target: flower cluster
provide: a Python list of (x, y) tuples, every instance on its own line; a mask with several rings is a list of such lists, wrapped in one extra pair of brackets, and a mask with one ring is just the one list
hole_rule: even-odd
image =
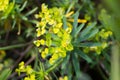
[(9, 0), (0, 0), (0, 11), (5, 11), (3, 10), (7, 9), (9, 2)]
[(61, 77), (60, 76), (59, 80), (68, 80), (68, 76), (64, 76), (63, 78)]
[(24, 80), (35, 80), (35, 76), (34, 71), (31, 67), (32, 66), (26, 66), (25, 67), (24, 62), (22, 62), (19, 64), (19, 68), (15, 70), (17, 71), (15, 72), (18, 72), (19, 76), (21, 72), (25, 72), (27, 76), (27, 77), (24, 78)]
[(37, 37), (39, 37), (39, 39), (34, 41), (34, 44), (39, 48), (39, 52), (41, 53), (42, 58), (46, 58), (48, 56), (52, 57), (49, 60), (50, 64), (52, 64), (57, 60), (60, 58), (61, 58), (66, 56), (66, 52), (69, 51), (73, 50), (73, 47), (71, 43), (71, 39), (72, 39), (70, 34), (72, 29), (71, 28), (73, 27), (69, 27), (65, 29), (63, 28), (63, 24), (62, 20), (64, 16), (64, 10), (61, 8), (56, 8), (56, 7), (48, 9), (48, 7), (44, 4), (42, 4), (41, 11), (39, 14), (35, 15), (36, 18), (40, 19), (40, 22), (37, 23), (37, 27), (36, 31), (37, 33)]
[(104, 39), (108, 39), (108, 37), (112, 35), (112, 31), (107, 31), (104, 29), (103, 29), (99, 32), (99, 36)]
[(113, 33), (111, 32), (113, 31), (109, 31), (108, 29), (108, 31), (104, 29), (101, 29), (95, 37), (96, 40), (98, 41), (102, 40), (102, 44), (99, 46), (90, 47), (86, 47), (82, 50), (86, 53), (88, 53), (90, 51), (94, 51), (98, 54), (100, 54), (104, 48), (105, 49), (107, 46), (108, 48), (108, 42), (105, 41), (107, 40), (110, 35), (111, 37)]
[(102, 46), (96, 46), (90, 47), (86, 47), (82, 50), (86, 53), (87, 53), (91, 51), (96, 52), (98, 55), (101, 54), (102, 50), (106, 48), (108, 45), (106, 42), (104, 42), (100, 45)]

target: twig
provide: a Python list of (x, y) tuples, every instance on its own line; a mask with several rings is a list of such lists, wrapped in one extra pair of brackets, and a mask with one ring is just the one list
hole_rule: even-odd
[(23, 73), (18, 77), (15, 79), (20, 80), (22, 78), (26, 76), (26, 75), (27, 74)]
[(40, 8), (41, 6), (41, 5), (40, 1), (36, 0), (35, 1)]
[(16, 62), (12, 68), (13, 70), (16, 66), (22, 59), (25, 55), (33, 46), (34, 45), (29, 45), (31, 46), (28, 46), (26, 50), (23, 52), (19, 54), (21, 54), (19, 58), (18, 58)]
[(105, 73), (107, 77), (109, 77), (109, 73), (105, 68), (104, 64), (100, 62), (100, 66)]
[[(12, 68), (13, 70), (22, 59), (27, 52), (34, 46), (32, 45), (30, 45), (30, 47), (29, 45), (25, 51), (21, 53), (21, 55), (16, 62), (14, 66), (12, 66), (11, 70)], [(18, 73), (15, 72), (11, 74), (9, 78), (10, 79), (16, 75)]]
[(25, 66), (26, 66), (32, 62), (34, 60), (36, 56), (32, 56), (25, 64)]
[[(34, 62), (35, 56), (31, 57), (25, 64), (25, 66), (26, 66), (32, 62), (33, 60)], [(24, 73), (22, 74), (18, 77), (15, 79), (20, 79), (26, 76)], [(13, 72), (14, 76), (18, 73), (14, 72), (14, 74)], [(11, 78), (13, 77), (9, 77), (9, 79)]]
[(99, 65), (98, 64), (97, 68), (100, 74), (104, 80), (109, 80), (107, 78), (102, 71)]

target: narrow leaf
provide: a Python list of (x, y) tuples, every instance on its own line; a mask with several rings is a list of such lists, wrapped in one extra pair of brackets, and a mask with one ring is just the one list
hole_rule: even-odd
[(87, 42), (85, 43), (79, 43), (81, 44), (77, 46), (79, 47), (88, 47), (101, 46), (103, 44), (99, 42)]
[(78, 24), (77, 19), (78, 21), (79, 12), (77, 11), (74, 15), (74, 19), (73, 26), (76, 30)]
[(78, 55), (89, 63), (93, 62), (92, 61), (92, 59), (86, 54), (80, 50), (76, 52), (78, 53)]
[(82, 37), (82, 38), (93, 28), (96, 24), (96, 22), (93, 22), (93, 23), (85, 28), (81, 33), (80, 37)]
[(72, 35), (74, 36), (78, 23), (77, 20), (78, 20), (79, 12), (77, 11), (74, 15), (74, 19), (73, 26)]
[(3, 70), (0, 76), (0, 80), (7, 80), (7, 79), (11, 73), (11, 70), (10, 69), (6, 69), (4, 70)]
[(37, 7), (33, 9), (32, 10), (25, 14), (25, 16), (28, 16), (34, 13), (38, 8)]
[(75, 71), (75, 73), (78, 79), (80, 76), (80, 69), (78, 57), (76, 53), (75, 53), (72, 55), (73, 59), (72, 60), (74, 69)]
[(20, 13), (23, 9), (24, 11), (25, 6), (26, 8), (27, 2), (26, 0), (20, 9)]
[(75, 35), (73, 36), (77, 37), (77, 36), (81, 30), (84, 26), (86, 24), (83, 24), (79, 25), (75, 32)]
[(67, 22), (66, 17), (63, 17), (63, 28), (66, 29), (67, 27)]
[(95, 29), (91, 31), (82, 38), (81, 36), (78, 40), (80, 42), (88, 39), (95, 36), (98, 32), (100, 30), (97, 29)]

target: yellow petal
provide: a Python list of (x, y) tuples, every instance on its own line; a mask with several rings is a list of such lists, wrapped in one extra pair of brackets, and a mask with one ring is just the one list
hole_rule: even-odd
[(64, 16), (67, 17), (71, 16), (74, 12), (75, 11), (73, 11), (72, 11), (68, 13)]

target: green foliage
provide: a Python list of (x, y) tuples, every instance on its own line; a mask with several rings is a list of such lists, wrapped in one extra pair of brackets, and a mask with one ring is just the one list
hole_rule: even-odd
[[(114, 34), (119, 41), (119, 35), (114, 31), (118, 28), (113, 28), (114, 25), (118, 25), (111, 19), (116, 19), (116, 16), (109, 16), (105, 10), (102, 10), (99, 17), (97, 11), (96, 2), (92, 2), (92, 0), (40, 0), (42, 1), (36, 0), (1, 0), (0, 3), (0, 73), (3, 73), (0, 76), (0, 80), (10, 79), (17, 80), (15, 79), (34, 80), (80, 80), (85, 79), (90, 80), (96, 75), (92, 76), (90, 70), (96, 71), (97, 69), (97, 74), (101, 76), (101, 80), (109, 79), (105, 76), (109, 74), (111, 65), (110, 64), (110, 49), (112, 42), (114, 39)], [(118, 15), (116, 10), (112, 10), (117, 14)], [(9, 66), (12, 70), (7, 69)], [(117, 22), (119, 22), (119, 20), (117, 17)], [(15, 72), (19, 73), (17, 76)]]
[(0, 77), (1, 80), (7, 80), (7, 79), (11, 73), (11, 70), (10, 69), (7, 69), (3, 70), (0, 74), (1, 74)]
[(120, 17), (119, 12), (120, 14), (119, 7), (120, 7), (118, 3), (119, 3), (119, 0), (111, 1), (113, 0), (105, 0), (107, 1), (103, 1), (106, 6), (107, 4), (107, 9), (103, 9), (101, 10), (100, 19), (102, 23), (106, 28), (111, 30), (112, 31), (113, 31), (115, 39), (113, 39), (113, 43), (111, 53), (112, 53), (111, 60), (111, 74), (110, 72), (111, 76), (110, 79), (113, 80), (119, 80), (120, 78), (120, 76), (117, 74), (120, 74), (120, 68), (118, 67), (120, 67), (119, 63), (120, 57), (120, 53), (119, 55), (120, 49), (119, 51), (120, 47), (120, 36), (119, 35), (120, 25), (119, 20), (120, 22)]

